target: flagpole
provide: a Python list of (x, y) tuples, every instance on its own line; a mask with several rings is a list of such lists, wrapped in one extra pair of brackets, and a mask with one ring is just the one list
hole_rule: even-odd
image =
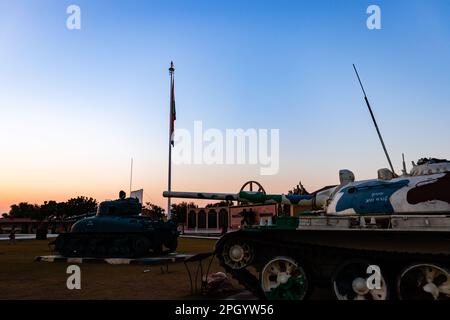
[(132, 188), (132, 184), (133, 170), (133, 158), (131, 158), (131, 162), (130, 175), (130, 192), (129, 197), (131, 197)]
[[(173, 97), (172, 92), (173, 94), (173, 86), (174, 70), (175, 72), (174, 66), (172, 61), (171, 60), (171, 65), (169, 69), (170, 77), (170, 102), (169, 123), (169, 144), (168, 142), (169, 149), (168, 170), (168, 191), (170, 194), (171, 190), (171, 170), (172, 164), (171, 160), (172, 142), (172, 108), (173, 100), (172, 102)], [(168, 197), (167, 212), (167, 220), (171, 219), (171, 199), (172, 198)]]

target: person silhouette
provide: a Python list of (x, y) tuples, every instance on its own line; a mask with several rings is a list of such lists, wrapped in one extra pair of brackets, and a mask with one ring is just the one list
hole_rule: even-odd
[(248, 225), (254, 225), (256, 221), (256, 215), (254, 211), (250, 208), (248, 213), (248, 217), (247, 221)]
[(16, 244), (16, 238), (15, 233), (16, 235), (16, 230), (15, 226), (13, 226), (10, 232), (9, 237), (9, 244)]
[(245, 209), (244, 208), (240, 215), (242, 216), (241, 223), (242, 226), (246, 224), (247, 223), (248, 225), (247, 216), (247, 210)]

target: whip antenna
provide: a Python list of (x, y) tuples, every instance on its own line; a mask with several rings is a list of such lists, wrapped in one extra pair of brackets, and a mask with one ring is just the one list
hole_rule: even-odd
[(364, 95), (364, 99), (368, 108), (369, 111), (375, 127), (380, 141), (382, 146), (388, 162), (391, 170), (395, 177), (396, 175), (394, 169), (387, 150), (375, 118), (373, 113), (364, 88), (357, 70), (354, 64), (353, 63), (353, 67), (357, 77), (362, 90)]

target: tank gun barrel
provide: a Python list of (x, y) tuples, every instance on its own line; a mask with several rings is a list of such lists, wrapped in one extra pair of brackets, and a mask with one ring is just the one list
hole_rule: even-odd
[(194, 192), (184, 192), (168, 191), (164, 191), (163, 193), (163, 197), (177, 198), (198, 199), (216, 200), (220, 200), (239, 201), (238, 196), (237, 194), (227, 193), (216, 193)]
[(242, 191), (237, 194), (229, 193), (215, 193), (193, 192), (170, 192), (167, 191), (163, 192), (163, 197), (197, 199), (216, 200), (220, 200), (239, 201), (243, 202), (267, 204), (273, 203), (284, 204), (310, 205), (314, 195), (295, 195), (273, 194), (266, 194), (262, 192), (254, 192)]

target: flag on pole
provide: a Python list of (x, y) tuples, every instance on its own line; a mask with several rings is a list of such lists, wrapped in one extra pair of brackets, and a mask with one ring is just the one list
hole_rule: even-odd
[(138, 199), (140, 204), (143, 204), (143, 189), (138, 189), (140, 190), (131, 191), (130, 196), (130, 198), (134, 198)]
[(174, 144), (174, 125), (176, 118), (175, 102), (174, 85), (174, 81), (173, 72), (172, 70), (174, 70), (173, 66), (173, 62), (171, 62), (171, 68), (168, 70), (171, 70), (172, 73), (171, 83), (171, 87), (170, 106), (171, 110), (170, 111), (170, 121), (171, 119), (170, 126), (170, 132), (171, 138), (170, 136), (172, 147)]
[[(169, 146), (168, 181), (168, 191), (171, 192), (171, 156), (172, 146), (174, 146), (174, 123), (176, 119), (175, 103), (174, 86), (174, 70), (175, 72), (174, 66), (172, 61), (169, 69), (170, 75), (171, 86), (170, 91), (170, 126)], [(170, 221), (171, 218), (171, 199), (172, 198), (168, 197), (167, 217)]]

